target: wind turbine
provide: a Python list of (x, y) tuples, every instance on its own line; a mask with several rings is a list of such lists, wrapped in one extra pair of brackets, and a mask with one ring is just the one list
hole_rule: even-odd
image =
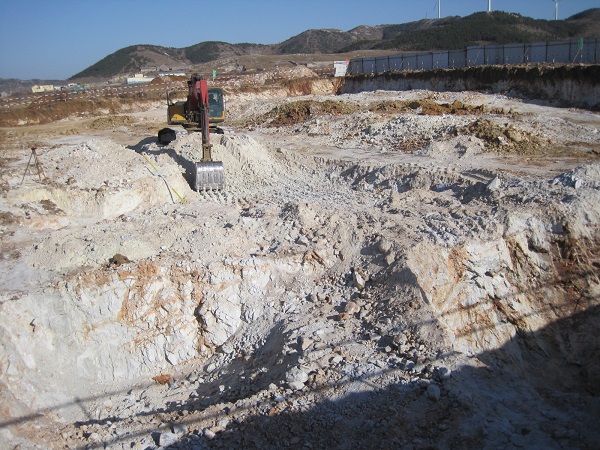
[(491, 11), (491, 0), (488, 0), (488, 11), (486, 12), (490, 13)]
[(558, 20), (558, 4), (560, 0), (553, 0), (555, 4), (555, 20)]
[(436, 5), (434, 6), (434, 10), (437, 6), (438, 14), (438, 19), (442, 18), (441, 17), (441, 0), (436, 0)]

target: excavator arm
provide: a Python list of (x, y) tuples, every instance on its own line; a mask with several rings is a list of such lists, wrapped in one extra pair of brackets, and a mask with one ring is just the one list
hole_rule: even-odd
[(204, 79), (196, 80), (193, 89), (190, 89), (190, 95), (197, 106), (199, 114), (199, 123), (202, 135), (202, 157), (201, 162), (196, 163), (195, 186), (195, 190), (223, 190), (225, 185), (223, 163), (212, 159), (212, 145), (210, 141), (210, 111), (208, 82)]
[[(202, 135), (202, 152), (200, 162), (195, 162), (195, 173), (194, 186), (195, 191), (206, 190), (223, 190), (225, 186), (224, 171), (223, 163), (219, 161), (213, 161), (212, 154), (212, 145), (210, 140), (211, 128), (211, 122), (223, 122), (224, 116), (223, 91), (218, 88), (209, 88), (207, 81), (195, 73), (188, 81), (188, 96), (186, 102), (171, 103), (168, 98), (168, 124), (180, 124), (190, 131), (200, 131)], [(164, 128), (158, 132), (158, 141), (164, 145), (176, 139), (176, 132), (169, 128)], [(214, 128), (215, 132), (223, 134), (222, 129)]]

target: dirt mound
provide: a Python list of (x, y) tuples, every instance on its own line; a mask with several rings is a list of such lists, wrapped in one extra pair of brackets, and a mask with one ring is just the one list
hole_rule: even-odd
[(270, 126), (290, 125), (303, 122), (315, 116), (322, 115), (332, 115), (337, 116), (345, 114), (349, 114), (358, 110), (358, 106), (330, 100), (322, 102), (316, 102), (309, 100), (303, 100), (286, 103), (275, 108), (256, 122)]
[[(337, 101), (327, 100), (323, 101), (302, 100), (288, 102), (278, 106), (268, 113), (258, 119), (257, 122), (269, 126), (278, 126), (295, 124), (303, 122), (320, 115), (328, 115), (337, 116), (355, 113), (362, 109), (360, 105)], [(370, 105), (368, 110), (378, 113), (392, 113), (413, 112), (425, 115), (442, 115), (446, 114), (459, 115), (476, 115), (485, 113), (504, 114), (504, 110), (496, 109), (489, 111), (482, 105), (475, 106), (465, 104), (458, 100), (450, 104), (446, 103), (438, 103), (432, 100), (424, 99), (423, 100), (401, 101), (393, 101), (387, 100)]]
[(165, 75), (163, 76), (156, 77), (149, 83), (153, 85), (158, 85), (165, 84), (171, 82), (179, 82), (182, 84), (182, 88), (186, 86), (186, 82), (190, 78), (186, 76), (169, 75)]
[(530, 133), (517, 130), (514, 126), (507, 126), (494, 123), (486, 119), (478, 119), (465, 127), (458, 130), (458, 134), (470, 135), (474, 136), (485, 142), (487, 149), (498, 152), (522, 154), (524, 155), (541, 153), (544, 142), (540, 138)]
[(487, 113), (494, 114), (505, 114), (504, 110), (500, 109), (493, 109), (489, 110), (482, 105), (472, 105), (466, 104), (459, 100), (455, 100), (451, 103), (439, 103), (431, 99), (423, 99), (421, 100), (388, 101), (379, 102), (369, 108), (372, 112), (384, 112), (388, 113), (407, 112), (415, 112), (427, 115), (441, 115), (445, 114), (462, 115), (475, 115)]

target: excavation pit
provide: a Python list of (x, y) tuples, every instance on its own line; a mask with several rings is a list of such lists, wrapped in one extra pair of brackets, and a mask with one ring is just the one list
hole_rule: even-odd
[[(599, 323), (598, 230), (600, 171), (597, 162), (566, 159), (543, 167), (489, 154), (478, 136), (450, 136), (445, 130), (475, 119), (469, 116), (423, 118), (410, 110), (394, 114), (348, 111), (326, 121), (313, 117), (300, 124), (247, 131), (241, 128), (213, 138), (215, 158), (224, 163), (228, 185), (224, 192), (195, 193), (188, 186), (184, 161), (196, 161), (200, 135), (190, 134), (161, 147), (147, 139), (126, 147), (109, 138), (87, 137), (39, 150), (48, 182), (24, 174), (28, 154), (16, 150), (2, 164), (2, 294), (0, 307), (2, 420), (0, 432), (6, 443), (48, 447), (158, 447), (173, 438), (172, 445), (243, 448), (311, 445), (315, 448), (429, 446), (472, 448), (491, 446), (592, 447), (598, 438), (598, 341), (594, 331)], [(404, 136), (421, 140), (427, 124), (442, 137), (409, 154), (390, 150), (389, 143)], [(582, 142), (593, 142), (593, 132), (578, 125)], [(475, 100), (508, 101), (471, 93)], [(530, 128), (515, 114), (515, 127)], [(392, 92), (390, 100), (411, 100)]]

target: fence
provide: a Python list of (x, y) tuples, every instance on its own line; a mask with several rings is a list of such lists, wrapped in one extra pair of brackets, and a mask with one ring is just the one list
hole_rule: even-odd
[(19, 107), (61, 101), (68, 101), (78, 99), (86, 99), (101, 98), (120, 97), (128, 95), (135, 95), (142, 96), (158, 92), (185, 87), (185, 83), (168, 83), (170, 84), (151, 85), (132, 85), (91, 89), (74, 93), (70, 91), (55, 91), (36, 94), (30, 94), (19, 97), (6, 97), (0, 99), (0, 107)]
[[(89, 88), (85, 91), (74, 93), (70, 91), (56, 91), (0, 98), (0, 112), (3, 108), (20, 107), (43, 104), (53, 102), (88, 99), (117, 97), (134, 95), (141, 96), (175, 90), (187, 94), (187, 79), (180, 81), (171, 81), (165, 84), (142, 84), (106, 87), (100, 88)], [(267, 72), (250, 72), (243, 74), (231, 75), (212, 80), (212, 73), (203, 74), (209, 81), (209, 85), (213, 83), (218, 86), (225, 87), (229, 86), (233, 87), (245, 85), (259, 85), (293, 78), (296, 73), (293, 69), (278, 69), (275, 73)], [(333, 65), (328, 68), (311, 70), (321, 76), (333, 76)], [(257, 82), (256, 78), (261, 78)]]
[(486, 65), (508, 65), (532, 63), (575, 63), (596, 64), (600, 62), (600, 39), (581, 39), (568, 41), (479, 46), (473, 46), (460, 50), (438, 51), (403, 54), (390, 56), (354, 59), (350, 60), (347, 75), (354, 75), (395, 71), (420, 70), (449, 69)]

